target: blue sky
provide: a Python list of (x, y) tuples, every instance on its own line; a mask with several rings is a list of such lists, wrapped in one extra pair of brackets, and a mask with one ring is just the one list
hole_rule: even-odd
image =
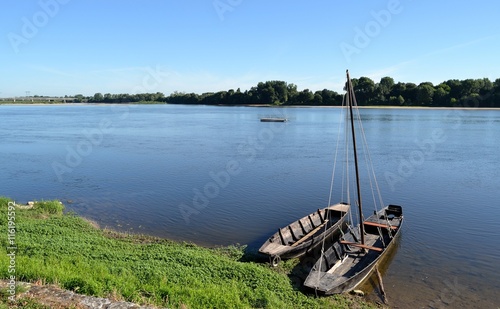
[(104, 93), (170, 92), (177, 91), (200, 93), (240, 88), (245, 91), (260, 81), (282, 80), (313, 91), (326, 88), (341, 92), (345, 69), (349, 69), (352, 77), (368, 76), (378, 82), (382, 76), (391, 76), (397, 81), (420, 83), (426, 81), (436, 84), (449, 79), (483, 78), (500, 79), (500, 1), (486, 1), (374, 0), (370, 1), (198, 0), (145, 0), (141, 1), (119, 0), (2, 0), (0, 7), (0, 69), (0, 97), (23, 96), (29, 91), (31, 95), (64, 95)]

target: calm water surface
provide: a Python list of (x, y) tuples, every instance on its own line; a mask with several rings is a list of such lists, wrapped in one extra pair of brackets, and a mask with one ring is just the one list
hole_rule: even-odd
[[(307, 108), (271, 109), (244, 107), (170, 106), (77, 106), (0, 106), (0, 148), (1, 194), (22, 202), (35, 199), (62, 199), (69, 209), (98, 222), (101, 226), (149, 234), (207, 245), (247, 244), (252, 248), (258, 247), (275, 229), (327, 204), (333, 157), (338, 129), (339, 108)], [(390, 302), (400, 308), (424, 308), (429, 307), (500, 308), (500, 267), (498, 263), (500, 256), (500, 111), (484, 110), (442, 110), (364, 109), (360, 111), (385, 203), (403, 204), (406, 220), (399, 244), (386, 267), (384, 282)], [(291, 120), (287, 123), (260, 123), (259, 117), (282, 114)], [(370, 298), (377, 300), (376, 292)]]

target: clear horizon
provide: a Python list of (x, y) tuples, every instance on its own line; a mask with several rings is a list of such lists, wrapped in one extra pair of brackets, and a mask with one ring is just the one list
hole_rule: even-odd
[(494, 1), (462, 2), (441, 2), (398, 0), (373, 1), (368, 3), (336, 3), (324, 0), (313, 3), (296, 3), (235, 0), (197, 0), (181, 2), (161, 1), (102, 1), (52, 0), (26, 1), (6, 0), (0, 13), (0, 23), (3, 34), (1, 42), (3, 75), (0, 79), (0, 97), (47, 96), (82, 95), (91, 96), (97, 93), (124, 93), (161, 92), (167, 95), (175, 91), (201, 93), (237, 89), (246, 90), (260, 82), (279, 80), (296, 84), (299, 89), (321, 90), (325, 88), (340, 92), (345, 79), (345, 70), (349, 69), (353, 78), (367, 76), (377, 82), (384, 76), (390, 76), (397, 82), (431, 82), (435, 85), (450, 79), (488, 78), (492, 81), (500, 77), (500, 63), (496, 58), (500, 49), (499, 20), (500, 3)]

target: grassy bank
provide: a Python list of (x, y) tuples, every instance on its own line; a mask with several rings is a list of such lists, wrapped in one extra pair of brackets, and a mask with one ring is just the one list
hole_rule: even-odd
[[(266, 264), (240, 261), (244, 250), (237, 247), (209, 249), (186, 243), (180, 243), (141, 235), (127, 235), (95, 228), (90, 222), (71, 214), (63, 214), (63, 205), (56, 201), (36, 202), (34, 209), (16, 209), (15, 214), (16, 231), (15, 238), (17, 249), (15, 262), (17, 281), (41, 281), (47, 283), (55, 283), (64, 288), (85, 294), (173, 308), (251, 308), (368, 308), (368, 306), (344, 297), (314, 298), (294, 289), (284, 270), (278, 271), (269, 268)], [(9, 258), (6, 251), (8, 245), (6, 237), (1, 237), (0, 276), (8, 279)], [(0, 198), (2, 235), (6, 234), (8, 222), (8, 198)]]

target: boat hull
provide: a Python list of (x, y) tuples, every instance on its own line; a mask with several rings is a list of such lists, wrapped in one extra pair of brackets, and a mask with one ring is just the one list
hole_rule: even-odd
[[(327, 295), (344, 293), (353, 290), (370, 276), (378, 264), (387, 254), (395, 244), (399, 236), (403, 221), (402, 210), (400, 206), (390, 205), (377, 213), (369, 217), (365, 222), (367, 245), (364, 247), (370, 247), (367, 251), (358, 247), (358, 251), (353, 250), (353, 245), (348, 245), (357, 242), (355, 233), (346, 233), (344, 240), (340, 240), (327, 249), (324, 255), (316, 262), (304, 283), (305, 286), (313, 289), (320, 293)], [(382, 227), (378, 226), (381, 222), (380, 217), (387, 216), (387, 212), (391, 213), (390, 206), (393, 210), (398, 206), (400, 215), (391, 219), (392, 223), (390, 227)], [(378, 231), (379, 227), (384, 237), (380, 238)], [(385, 243), (385, 247), (381, 246)]]
[(273, 258), (282, 259), (287, 259), (299, 257), (314, 249), (322, 243), (323, 239), (332, 236), (336, 231), (340, 231), (345, 220), (350, 206), (347, 204), (340, 203), (319, 210), (304, 217), (294, 222), (283, 228), (281, 228), (264, 243), (258, 251)]

